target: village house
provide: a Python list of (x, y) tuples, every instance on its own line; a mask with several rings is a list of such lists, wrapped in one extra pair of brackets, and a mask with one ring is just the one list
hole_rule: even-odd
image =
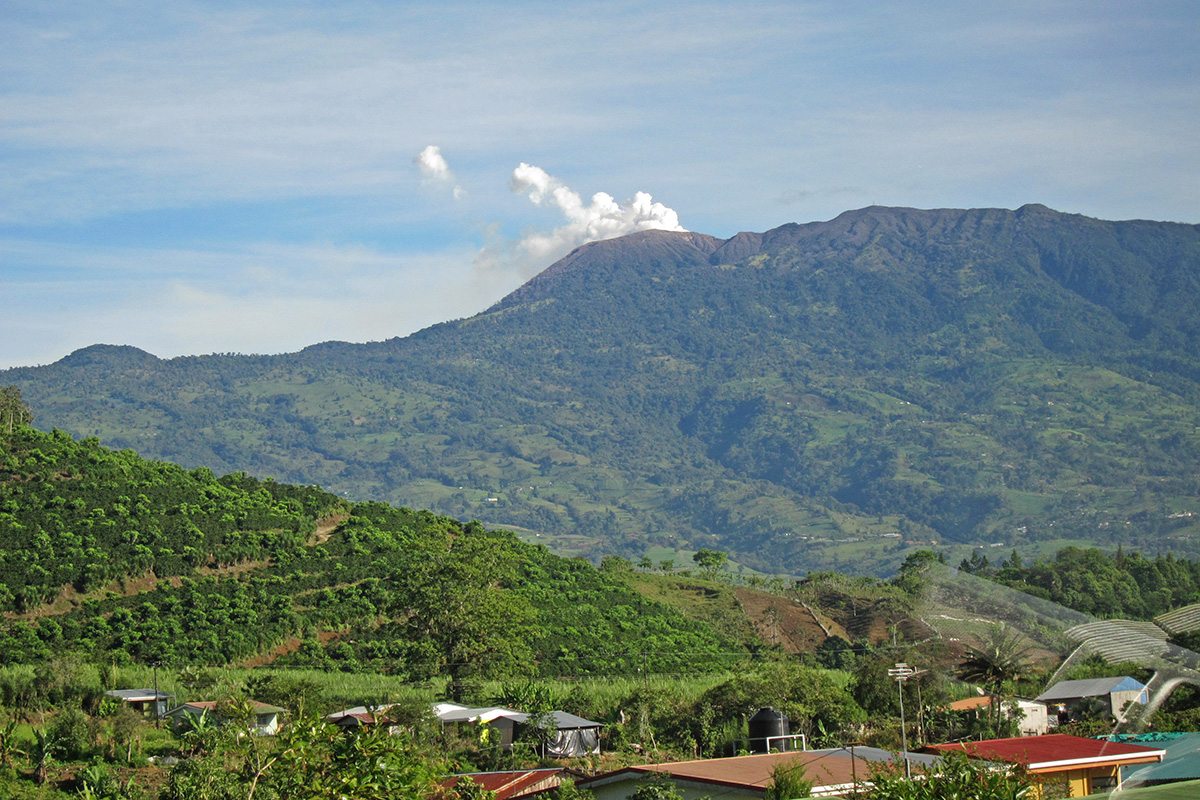
[(1019, 734), (1025, 737), (1046, 734), (1049, 728), (1049, 714), (1046, 704), (1022, 699), (1003, 699), (986, 694), (951, 702), (946, 708), (952, 712), (964, 714), (972, 714), (977, 718), (988, 715), (994, 703), (1000, 703), (1002, 711), (1006, 718), (1017, 720)]
[(445, 702), (434, 704), (432, 711), (445, 729), (458, 729), (462, 724), (485, 725), (489, 728), (490, 744), (510, 751), (514, 741), (519, 738), (523, 729), (534, 726), (544, 729), (548, 735), (540, 737), (539, 752), (543, 757), (566, 758), (600, 753), (599, 737), (602, 724), (559, 710), (542, 715), (533, 715), (501, 707), (482, 707), (474, 708)]
[(445, 731), (461, 731), (465, 725), (476, 726), (485, 725), (489, 728), (490, 744), (506, 750), (511, 749), (515, 733), (516, 717), (522, 716), (521, 712), (501, 707), (470, 707), (448, 702), (442, 702), (433, 704), (433, 713)]
[[(760, 800), (772, 782), (777, 768), (802, 767), (804, 779), (812, 783), (811, 795), (815, 797), (843, 797), (853, 793), (856, 787), (868, 785), (871, 774), (882, 767), (903, 768), (899, 754), (872, 747), (855, 747), (819, 750), (796, 751), (634, 766), (614, 771), (579, 782), (579, 787), (591, 791), (597, 800), (623, 800), (633, 794), (647, 777), (658, 775), (667, 777), (686, 800), (705, 798), (737, 800)], [(907, 760), (914, 773), (928, 768), (938, 762), (940, 758), (928, 754), (907, 753)]]
[[(224, 724), (228, 720), (218, 701), (197, 701), (184, 704), (168, 712), (167, 716), (173, 719), (176, 725), (184, 725), (188, 718), (196, 719), (207, 716), (218, 724)], [(250, 699), (249, 703), (252, 719), (248, 724), (248, 729), (261, 735), (273, 735), (278, 732), (280, 725), (280, 718), (285, 709)]]
[[(925, 752), (940, 754), (960, 752), (971, 758), (1020, 766), (1038, 781), (1033, 794), (1034, 799), (1050, 796), (1082, 797), (1090, 794), (1118, 789), (1122, 786), (1121, 767), (1161, 762), (1165, 753), (1164, 749), (1058, 734), (1049, 734), (1044, 736), (1020, 737), (930, 745)], [(1043, 792), (1043, 787), (1055, 787), (1055, 792)]]
[(1131, 705), (1145, 705), (1149, 700), (1146, 686), (1128, 675), (1102, 678), (1064, 681), (1055, 684), (1038, 696), (1036, 700), (1045, 704), (1050, 708), (1055, 724), (1080, 719), (1086, 716), (1088, 702), (1102, 701), (1105, 705), (1106, 713), (1118, 722), (1124, 722), (1127, 718)]
[(326, 722), (337, 726), (345, 730), (354, 730), (371, 726), (381, 723), (387, 723), (389, 732), (395, 732), (399, 726), (390, 723), (387, 712), (396, 704), (383, 704), (376, 706), (357, 706), (328, 714), (325, 718)]

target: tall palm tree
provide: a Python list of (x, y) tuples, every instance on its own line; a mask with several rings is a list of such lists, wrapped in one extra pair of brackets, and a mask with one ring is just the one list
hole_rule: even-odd
[(1015, 681), (1024, 676), (1029, 669), (1031, 648), (1016, 631), (1007, 630), (1003, 627), (994, 632), (983, 647), (969, 647), (967, 656), (958, 666), (956, 672), (959, 679), (985, 687), (992, 699), (993, 728), (998, 730), (1002, 703), (1001, 694), (1005, 684)]

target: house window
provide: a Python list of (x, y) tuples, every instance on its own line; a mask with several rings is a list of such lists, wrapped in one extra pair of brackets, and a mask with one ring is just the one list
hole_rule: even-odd
[(1116, 789), (1118, 785), (1115, 775), (1091, 776), (1088, 782), (1089, 787), (1088, 790), (1089, 794)]
[(1064, 776), (1054, 776), (1041, 779), (1040, 784), (1040, 800), (1066, 800), (1072, 797), (1071, 785), (1069, 779)]

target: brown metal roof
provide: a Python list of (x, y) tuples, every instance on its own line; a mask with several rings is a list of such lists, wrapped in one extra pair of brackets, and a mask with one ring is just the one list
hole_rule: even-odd
[[(812, 782), (816, 792), (824, 787), (843, 786), (866, 780), (880, 767), (882, 758), (870, 758), (857, 750), (868, 751), (878, 756), (882, 752), (871, 748), (857, 748), (853, 762), (848, 750), (799, 751), (646, 765), (627, 768), (583, 782), (584, 787), (611, 782), (625, 776), (655, 772), (667, 774), (678, 780), (692, 781), (761, 791), (773, 782), (775, 768), (803, 765), (805, 779)], [(922, 755), (909, 754), (916, 768), (924, 766), (924, 762), (935, 760)]]
[(457, 785), (463, 778), (468, 778), (486, 790), (494, 793), (497, 800), (515, 800), (559, 786), (564, 769), (560, 768), (545, 768), (526, 770), (501, 772), (471, 773), (453, 776), (442, 782), (443, 787), (451, 788)]

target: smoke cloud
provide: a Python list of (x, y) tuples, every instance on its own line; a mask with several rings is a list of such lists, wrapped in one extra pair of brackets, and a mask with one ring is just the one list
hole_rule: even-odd
[[(522, 162), (511, 173), (510, 188), (515, 193), (525, 195), (534, 205), (552, 208), (562, 215), (564, 223), (550, 230), (529, 231), (516, 240), (503, 236), (499, 223), (482, 227), (486, 242), (475, 258), (475, 265), (489, 274), (492, 281), (506, 274), (508, 280), (524, 280), (545, 268), (580, 245), (644, 230), (687, 231), (680, 223), (678, 213), (644, 192), (636, 192), (632, 199), (622, 204), (607, 192), (596, 192), (586, 203), (580, 194), (538, 166)], [(412, 159), (426, 183), (452, 186), (455, 200), (466, 196), (438, 145), (430, 144)]]
[[(431, 144), (425, 147), (413, 160), (425, 180), (435, 183), (450, 184), (454, 182), (455, 178), (445, 158), (441, 153), (439, 146)], [(460, 199), (467, 193), (460, 185), (454, 184), (452, 191), (455, 200)]]
[(539, 167), (523, 162), (513, 170), (510, 185), (514, 192), (525, 194), (533, 204), (556, 207), (566, 219), (565, 224), (549, 232), (527, 233), (517, 244), (517, 250), (528, 259), (544, 267), (551, 261), (588, 242), (611, 238), (642, 230), (687, 231), (680, 223), (677, 212), (652, 198), (648, 192), (638, 192), (623, 206), (606, 192), (597, 192), (586, 205), (579, 194)]

